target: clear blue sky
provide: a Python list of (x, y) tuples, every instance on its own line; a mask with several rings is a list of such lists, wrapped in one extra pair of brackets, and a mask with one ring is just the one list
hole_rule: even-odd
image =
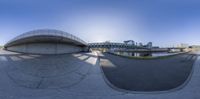
[(94, 42), (110, 40), (111, 41), (120, 42), (131, 39), (136, 41), (145, 43), (151, 41), (156, 45), (167, 46), (180, 43), (196, 44), (200, 44), (200, 1), (198, 0), (0, 0), (0, 45), (4, 44), (9, 40), (18, 35), (31, 30), (47, 28), (54, 29), (62, 30), (68, 32), (77, 36), (88, 42)]

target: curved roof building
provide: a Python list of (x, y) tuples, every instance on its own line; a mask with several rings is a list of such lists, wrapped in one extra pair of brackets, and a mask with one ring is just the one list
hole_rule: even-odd
[(6, 49), (11, 51), (27, 53), (40, 54), (57, 54), (70, 53), (83, 51), (86, 49), (87, 45), (88, 44), (79, 38), (73, 35), (62, 31), (50, 29), (41, 29), (39, 30), (34, 30), (23, 34), (18, 36), (7, 43), (4, 47)]

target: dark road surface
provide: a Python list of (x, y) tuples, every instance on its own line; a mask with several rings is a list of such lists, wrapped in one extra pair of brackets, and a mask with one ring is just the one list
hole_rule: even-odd
[(168, 58), (162, 59), (142, 60), (130, 59), (117, 56), (106, 53), (105, 53), (100, 57), (100, 61), (101, 65), (106, 77), (110, 83), (119, 88), (128, 90), (133, 91), (164, 91), (176, 88), (184, 83), (189, 76), (191, 72), (193, 65), (193, 64), (196, 59), (196, 55), (190, 54), (183, 54), (175, 56)]

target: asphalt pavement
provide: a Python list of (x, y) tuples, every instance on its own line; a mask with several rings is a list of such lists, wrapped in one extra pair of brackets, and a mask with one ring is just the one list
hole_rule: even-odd
[[(101, 65), (106, 77), (110, 83), (117, 87), (118, 88), (133, 91), (140, 91), (144, 92), (157, 91), (164, 91), (174, 89), (184, 84), (184, 83), (188, 78), (191, 73), (194, 61), (196, 60), (197, 56), (193, 54), (185, 54), (177, 55), (175, 56), (162, 59), (153, 59), (149, 60), (135, 59), (131, 59), (105, 53), (101, 56), (100, 61), (101, 59)], [(105, 61), (103, 60), (107, 59), (110, 61)]]

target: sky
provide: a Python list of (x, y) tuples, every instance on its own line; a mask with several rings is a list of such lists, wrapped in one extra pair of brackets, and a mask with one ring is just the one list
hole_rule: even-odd
[(32, 30), (39, 29), (55, 29), (64, 31), (74, 35), (82, 39), (87, 42), (100, 42), (107, 41), (118, 42), (122, 42), (125, 40), (133, 40), (137, 42), (147, 43), (148, 42), (153, 42), (153, 45), (160, 46), (173, 46), (182, 43), (186, 43), (191, 45), (195, 45), (200, 44), (200, 0), (0, 0), (0, 45), (3, 45), (10, 40), (15, 37), (21, 34)]

